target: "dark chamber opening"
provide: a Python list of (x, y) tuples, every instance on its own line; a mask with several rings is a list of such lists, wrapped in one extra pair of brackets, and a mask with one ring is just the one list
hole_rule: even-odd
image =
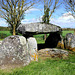
[(45, 44), (38, 44), (38, 50), (46, 48), (56, 48), (59, 41), (61, 40), (60, 33), (56, 32), (51, 32), (53, 33), (50, 33), (45, 42)]

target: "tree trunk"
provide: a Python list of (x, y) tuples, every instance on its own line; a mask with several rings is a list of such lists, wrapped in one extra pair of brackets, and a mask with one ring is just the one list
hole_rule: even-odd
[(13, 25), (13, 35), (16, 35), (15, 29), (16, 27), (16, 25)]
[(75, 34), (75, 28), (74, 30), (74, 36)]
[(44, 41), (46, 41), (47, 35), (48, 34), (44, 34)]

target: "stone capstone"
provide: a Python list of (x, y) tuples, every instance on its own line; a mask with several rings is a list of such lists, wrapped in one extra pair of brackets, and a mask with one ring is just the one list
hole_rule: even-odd
[(42, 49), (38, 51), (38, 55), (42, 57), (48, 57), (55, 58), (53, 57), (57, 58), (55, 57), (63, 58), (67, 58), (69, 53), (67, 53), (69, 52), (62, 49), (49, 48), (44, 48), (46, 49)]
[(69, 50), (75, 51), (75, 35), (71, 34), (73, 33), (69, 33), (67, 34), (66, 35), (64, 40), (65, 48), (67, 49), (71, 49)]
[(28, 44), (28, 48), (30, 56), (30, 58), (33, 62), (33, 60), (38, 61), (38, 57), (37, 50), (37, 42), (35, 38), (33, 37), (29, 37), (27, 40)]
[[(27, 42), (25, 37), (17, 35), (13, 36), (10, 36), (4, 39), (2, 42), (0, 49), (0, 67), (2, 65), (6, 65), (10, 64), (13, 65), (11, 64), (22, 65), (26, 65), (30, 63), (31, 59), (30, 60), (31, 56), (29, 55), (37, 54), (37, 51), (35, 54), (35, 50), (37, 50), (37, 45), (36, 47), (37, 43), (36, 40), (34, 38), (30, 39), (32, 38), (28, 39), (28, 43)], [(28, 45), (29, 45), (29, 49), (28, 46)], [(32, 45), (32, 48), (30, 48), (31, 47)], [(32, 44), (33, 41), (33, 45)], [(32, 50), (34, 51), (31, 51)]]
[(44, 33), (57, 32), (61, 32), (62, 29), (58, 26), (51, 24), (46, 24), (42, 23), (44, 24), (40, 23), (31, 23), (29, 24), (23, 24), (19, 25), (19, 28), (18, 26), (17, 31), (23, 34), (29, 34), (27, 33), (32, 34), (36, 34), (43, 33), (44, 35)]

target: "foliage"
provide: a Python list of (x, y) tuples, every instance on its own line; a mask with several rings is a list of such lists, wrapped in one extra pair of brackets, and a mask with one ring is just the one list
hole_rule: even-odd
[(11, 29), (8, 27), (0, 27), (0, 31), (9, 31)]
[(66, 31), (74, 31), (75, 29), (75, 28), (64, 28), (61, 30)]
[(43, 23), (49, 24), (49, 8), (45, 9), (47, 10), (44, 9), (44, 14), (42, 19), (43, 21)]
[(66, 7), (65, 7), (67, 11), (70, 11), (72, 16), (75, 18), (75, 0), (64, 0), (64, 3)]
[(44, 14), (42, 18), (43, 22), (49, 24), (49, 21), (52, 15), (55, 11), (55, 10), (59, 5), (58, 6), (59, 0), (44, 0)]
[(21, 21), (24, 17), (25, 11), (29, 9), (29, 8), (35, 4), (35, 2), (34, 4), (35, 0), (29, 0), (31, 1), (25, 0), (0, 0), (0, 17), (6, 20), (7, 22), (10, 26), (14, 36), (16, 33), (16, 28), (20, 25)]
[(52, 15), (55, 11), (55, 9), (59, 7), (60, 3), (58, 6), (59, 0), (44, 0), (44, 7), (45, 11), (48, 11), (49, 15), (49, 21)]
[[(42, 22), (46, 24), (49, 24), (50, 20), (51, 17), (55, 10), (58, 6), (57, 5), (59, 1), (60, 0), (44, 0), (44, 14), (42, 18)], [(43, 40), (46, 40), (47, 36), (46, 34), (44, 35), (45, 39)]]

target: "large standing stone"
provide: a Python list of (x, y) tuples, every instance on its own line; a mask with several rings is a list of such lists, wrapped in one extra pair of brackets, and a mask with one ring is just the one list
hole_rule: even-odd
[(29, 53), (27, 47), (27, 45), (26, 38), (22, 36), (17, 35), (15, 36), (10, 36), (4, 39), (1, 45), (0, 50), (0, 65), (11, 65), (12, 67), (13, 64), (18, 65), (25, 65), (29, 64), (30, 60), (29, 57)]
[(31, 37), (30, 36), (27, 40), (28, 42), (28, 46), (30, 57), (31, 60), (33, 60), (37, 61), (38, 60), (37, 47), (37, 42), (35, 38)]
[(75, 35), (71, 34), (73, 33), (70, 33), (66, 34), (64, 42), (65, 44), (65, 48), (68, 49), (75, 51)]

